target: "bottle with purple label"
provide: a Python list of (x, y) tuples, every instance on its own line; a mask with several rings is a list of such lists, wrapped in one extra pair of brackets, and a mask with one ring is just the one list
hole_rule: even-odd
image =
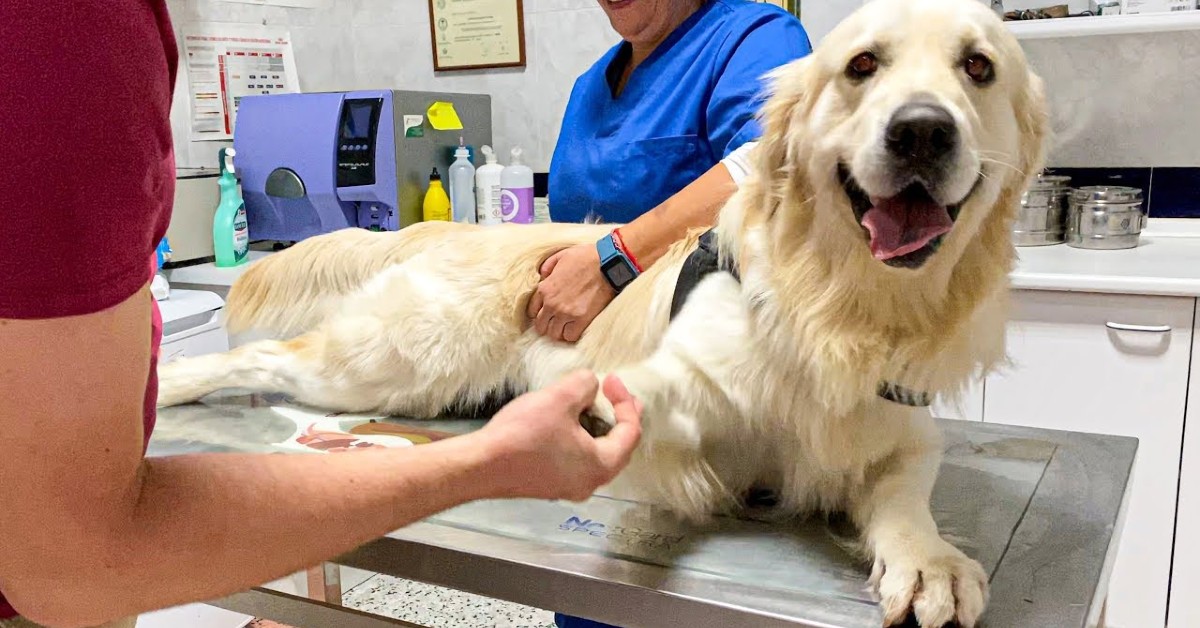
[(501, 217), (503, 221), (522, 224), (529, 224), (533, 222), (534, 214), (534, 186), (532, 169), (521, 162), (520, 158), (522, 150), (518, 147), (514, 147), (511, 151), (511, 163), (501, 171), (501, 194), (500, 203)]

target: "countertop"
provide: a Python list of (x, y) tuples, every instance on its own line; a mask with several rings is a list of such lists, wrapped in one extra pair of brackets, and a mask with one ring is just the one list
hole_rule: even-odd
[(1018, 247), (1019, 263), (1011, 276), (1013, 288), (1022, 289), (1200, 297), (1200, 237), (1184, 237), (1166, 234), (1143, 234), (1140, 245), (1134, 249), (1116, 250), (1086, 250), (1073, 248), (1063, 244), (1040, 247)]
[[(762, 628), (874, 628), (881, 624), (882, 613), (865, 586), (869, 567), (847, 552), (840, 536), (847, 530), (815, 520), (774, 522), (762, 517), (719, 518), (707, 527), (688, 526), (650, 505), (598, 496), (578, 504), (532, 500), (479, 501), (455, 508), (377, 539), (333, 561), (351, 567), (626, 626)], [(982, 564), (991, 577), (991, 601), (983, 621), (991, 628), (1093, 626), (1106, 589), (1113, 552), (1122, 527), (1122, 510), (1137, 445), (1136, 439), (942, 419), (946, 451), (930, 506), (944, 536)], [(371, 446), (407, 446), (479, 428), (480, 420), (415, 421), (369, 415), (336, 414), (299, 406), (278, 395), (247, 395), (230, 392), (208, 397), (205, 403), (161, 409), (149, 450), (151, 456), (207, 452), (329, 453)], [(310, 615), (339, 609), (256, 589), (211, 603), (231, 610), (301, 625), (368, 625)], [(291, 604), (295, 613), (276, 608), (282, 601)]]
[[(1011, 276), (1013, 288), (1020, 289), (1200, 297), (1200, 230), (1190, 231), (1199, 227), (1184, 226), (1188, 231), (1172, 230), (1171, 226), (1159, 226), (1151, 219), (1151, 226), (1142, 236), (1140, 246), (1133, 249), (1104, 251), (1076, 249), (1063, 244), (1039, 247), (1017, 247), (1019, 262)], [(234, 268), (218, 269), (212, 263), (170, 270), (165, 273), (170, 283), (227, 288), (246, 270), (248, 264)], [(252, 261), (271, 254), (265, 251), (250, 251)]]

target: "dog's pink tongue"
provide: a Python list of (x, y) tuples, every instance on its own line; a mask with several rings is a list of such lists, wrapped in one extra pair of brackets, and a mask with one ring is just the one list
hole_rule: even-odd
[(873, 207), (863, 215), (862, 224), (870, 233), (870, 249), (877, 260), (885, 260), (904, 255), (923, 248), (933, 239), (950, 231), (954, 224), (946, 208), (927, 199), (917, 200), (900, 195), (889, 199), (873, 199)]

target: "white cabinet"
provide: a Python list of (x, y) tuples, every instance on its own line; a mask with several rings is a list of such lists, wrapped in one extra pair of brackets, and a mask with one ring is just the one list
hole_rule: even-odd
[(950, 400), (939, 398), (934, 401), (931, 409), (933, 416), (939, 418), (965, 420), (982, 421), (984, 412), (984, 382), (977, 378), (970, 383), (957, 400)]
[(228, 351), (229, 347), (228, 335), (221, 323), (220, 316), (224, 302), (216, 293), (172, 288), (169, 299), (157, 302), (162, 315), (163, 329), (159, 361), (164, 364), (183, 357)]
[(1107, 620), (1109, 628), (1136, 628), (1162, 626), (1166, 616), (1175, 516), (1175, 505), (1192, 336), (1195, 299), (1187, 298), (1016, 290), (1007, 341), (1011, 367), (985, 380), (984, 421), (1065, 430), (1133, 436), (1140, 439), (1125, 524), (1109, 590)]
[(1168, 622), (1168, 628), (1193, 628), (1200, 625), (1200, 534), (1200, 301), (1198, 301), (1193, 331), (1189, 392), (1185, 424), (1176, 526), (1177, 534), (1175, 540)]

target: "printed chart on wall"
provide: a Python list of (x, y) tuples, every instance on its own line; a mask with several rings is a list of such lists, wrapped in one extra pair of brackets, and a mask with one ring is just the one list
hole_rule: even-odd
[(299, 92), (298, 75), (289, 32), (285, 28), (242, 24), (198, 23), (184, 28), (184, 45), (191, 114), (191, 139), (195, 141), (232, 140), (240, 99), (248, 96)]

